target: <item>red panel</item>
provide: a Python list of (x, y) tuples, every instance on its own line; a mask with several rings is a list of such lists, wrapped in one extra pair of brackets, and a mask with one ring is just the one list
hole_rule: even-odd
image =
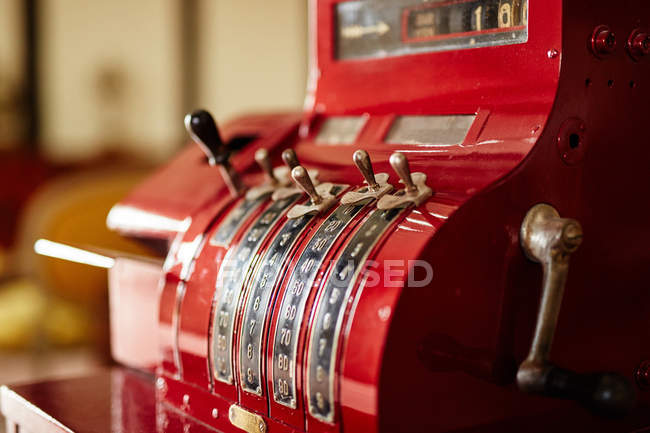
[[(118, 205), (180, 222), (194, 215), (213, 202), (216, 197), (222, 197), (227, 193), (227, 189), (217, 171), (207, 164), (205, 156), (193, 142), (187, 146), (178, 156), (139, 186)], [(233, 166), (240, 172), (258, 171), (253, 156), (256, 146), (263, 146), (272, 149), (288, 138), (295, 134), (300, 116), (295, 114), (272, 114), (242, 118), (226, 124), (222, 129), (222, 134), (225, 140), (238, 135), (258, 135), (260, 138), (232, 157)], [(173, 229), (159, 229), (154, 231), (138, 228), (134, 230), (132, 221), (126, 219), (115, 222), (114, 229), (130, 235), (171, 239), (178, 233)]]
[(194, 217), (187, 231), (179, 234), (173, 243), (162, 270), (165, 272), (163, 286), (161, 291), (159, 309), (159, 342), (162, 358), (160, 367), (163, 373), (179, 377), (182, 373), (177, 347), (178, 341), (178, 334), (179, 316), (182, 300), (186, 290), (186, 285), (193, 272), (195, 259), (200, 252), (205, 241), (204, 233), (212, 221), (216, 212), (231, 200), (228, 196), (222, 196), (221, 200), (217, 201)]
[[(628, 56), (621, 43), (634, 28), (649, 26), (650, 4), (640, 0), (619, 7), (609, 2), (571, 2), (530, 0), (529, 42), (525, 44), (403, 56), (380, 60), (333, 60), (332, 19), (336, 0), (312, 1), (318, 14), (317, 62), (312, 71), (313, 107), (309, 105), (297, 137), (297, 116), (254, 117), (231, 125), (260, 132), (263, 137), (235, 156), (235, 164), (250, 185), (261, 179), (253, 173), (253, 152), (261, 146), (270, 148), (277, 164), (280, 149), (294, 146), (304, 164), (319, 168), (322, 180), (358, 185), (362, 180), (350, 159), (357, 147), (369, 150), (377, 172), (392, 172), (387, 159), (396, 149), (408, 155), (412, 170), (425, 172), (436, 195), (404, 218), (373, 253), (382, 275), (381, 286), (357, 288), (353, 304), (347, 307), (337, 369), (336, 395), (337, 425), (331, 426), (305, 416), (303, 396), (303, 354), (311, 308), (328, 270), (326, 265), (313, 286), (299, 336), (297, 382), (298, 407), (295, 411), (275, 403), (272, 396), (260, 399), (237, 393), (237, 386), (215, 383), (211, 393), (209, 376), (210, 324), (218, 261), (226, 251), (203, 244), (231, 202), (215, 170), (208, 168), (197, 148), (189, 148), (121, 204), (190, 224), (179, 234), (166, 263), (159, 310), (162, 361), (159, 396), (171, 427), (183, 426), (184, 419), (196, 420), (225, 431), (234, 431), (224, 414), (235, 400), (264, 416), (273, 431), (456, 431), (522, 431), (522, 425), (538, 430), (633, 431), (650, 425), (650, 395), (639, 391), (640, 408), (623, 420), (603, 422), (574, 403), (522, 394), (514, 384), (514, 368), (524, 357), (529, 346), (539, 298), (540, 268), (523, 258), (517, 233), (525, 212), (535, 203), (546, 202), (556, 206), (561, 214), (582, 221), (586, 242), (574, 256), (552, 357), (560, 365), (581, 371), (612, 370), (630, 377), (639, 361), (650, 358), (648, 317), (647, 264), (650, 260), (647, 220), (650, 183), (644, 181), (650, 154), (647, 142), (650, 56), (637, 62)], [(463, 144), (448, 146), (387, 145), (383, 140), (397, 114), (471, 114), (478, 114)], [(323, 146), (313, 142), (319, 126), (329, 114), (366, 114), (370, 117), (354, 145)], [(388, 286), (388, 260), (424, 259), (433, 266), (434, 280), (425, 288)], [(594, 27), (607, 23), (619, 37), (619, 50), (601, 60), (592, 55), (587, 43)], [(558, 136), (567, 119), (582, 119), (586, 127), (578, 150), (557, 150)], [(275, 300), (265, 336), (271, 343), (287, 281), (274, 288)], [(303, 235), (302, 242), (284, 267), (289, 276), (305, 244), (325, 218), (322, 214)], [(272, 344), (266, 344), (266, 396), (272, 395)], [(332, 259), (351, 233), (349, 226), (325, 259)]]
[(529, 41), (523, 44), (400, 56), (386, 59), (352, 60), (340, 61), (334, 58), (334, 8), (341, 0), (321, 0), (316, 3), (318, 15), (317, 62), (319, 70), (314, 108), (316, 112), (339, 113), (461, 114), (474, 112), (479, 108), (515, 106), (545, 114), (549, 111), (555, 96), (559, 74), (559, 59), (548, 59), (547, 50), (562, 47), (562, 0), (529, 0)]
[(0, 397), (3, 414), (20, 427), (20, 431), (41, 432), (137, 432), (170, 431), (163, 428), (157, 429), (156, 422), (156, 411), (153, 381), (152, 377), (133, 372), (126, 369), (117, 368), (110, 370), (103, 370), (92, 376), (72, 379), (64, 379), (2, 388)]
[(118, 362), (131, 368), (142, 369), (153, 372), (159, 363), (159, 347), (154, 337), (158, 332), (158, 308), (159, 286), (161, 282), (162, 271), (159, 263), (153, 263), (125, 258), (117, 258), (114, 265), (108, 272), (109, 284), (111, 350), (113, 358)]

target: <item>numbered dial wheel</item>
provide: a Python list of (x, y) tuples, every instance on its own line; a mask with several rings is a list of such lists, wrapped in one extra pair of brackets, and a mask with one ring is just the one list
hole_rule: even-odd
[(490, 29), (498, 28), (498, 19), (499, 1), (488, 1), (475, 6), (471, 9), (470, 23), (471, 31), (482, 31)]

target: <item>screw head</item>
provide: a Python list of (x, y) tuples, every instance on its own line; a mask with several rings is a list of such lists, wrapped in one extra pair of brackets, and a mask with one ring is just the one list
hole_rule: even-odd
[(610, 54), (614, 52), (616, 48), (617, 42), (615, 33), (607, 26), (597, 26), (593, 33), (591, 40), (591, 46), (593, 53), (597, 56), (602, 56)]
[(639, 29), (635, 29), (631, 34), (627, 42), (626, 46), (628, 53), (633, 59), (638, 61), (642, 57), (646, 55), (650, 54), (650, 33), (642, 31)]
[(156, 387), (160, 393), (161, 392), (164, 396), (166, 394), (167, 390), (167, 384), (164, 378), (160, 377), (159, 376), (156, 380)]
[(643, 390), (647, 390), (650, 389), (650, 360), (645, 360), (638, 366), (634, 374), (634, 377), (638, 387)]

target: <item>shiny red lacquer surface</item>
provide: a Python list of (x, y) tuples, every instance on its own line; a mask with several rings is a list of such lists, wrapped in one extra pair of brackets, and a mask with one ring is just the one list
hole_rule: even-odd
[(129, 367), (153, 372), (160, 363), (159, 346), (156, 339), (151, 337), (157, 333), (158, 327), (158, 311), (159, 283), (162, 277), (160, 264), (155, 262), (148, 262), (121, 257), (116, 259), (114, 266), (108, 271), (109, 287), (111, 350), (112, 358), (121, 364)]
[[(298, 258), (328, 214), (318, 215), (300, 236), (274, 286), (263, 328), (262, 397), (245, 394), (239, 386), (239, 333), (243, 326), (241, 311), (236, 312), (233, 346), (233, 385), (212, 378), (212, 333), (221, 264), (227, 252), (235, 248), (264, 207), (249, 216), (228, 246), (210, 245), (209, 240), (239, 200), (230, 197), (216, 170), (208, 166), (201, 151), (193, 145), (118, 205), (151, 217), (152, 227), (137, 227), (126, 219), (110, 219), (114, 227), (131, 236), (166, 239), (172, 242), (160, 281), (157, 336), (162, 360), (157, 371), (156, 400), (160, 406), (221, 431), (238, 431), (227, 418), (229, 407), (234, 403), (264, 418), (268, 431), (349, 432), (384, 431), (639, 431), (650, 426), (650, 395), (637, 388), (637, 407), (623, 419), (603, 419), (574, 402), (525, 394), (516, 387), (515, 372), (530, 347), (540, 297), (541, 267), (525, 259), (519, 244), (519, 229), (526, 211), (538, 203), (550, 203), (564, 216), (580, 220), (585, 234), (583, 245), (573, 256), (551, 357), (552, 362), (578, 372), (614, 371), (632, 380), (638, 364), (650, 358), (649, 298), (647, 286), (650, 241), (647, 170), (650, 154), (646, 121), (650, 118), (650, 57), (633, 59), (623, 47), (623, 36), (650, 25), (650, 4), (641, 0), (619, 5), (604, 1), (529, 0), (529, 40), (523, 44), (421, 54), (379, 59), (340, 61), (334, 57), (334, 0), (312, 1), (313, 55), (306, 109), (302, 115), (250, 116), (224, 126), (225, 139), (240, 135), (258, 136), (232, 158), (248, 186), (263, 180), (252, 159), (256, 149), (267, 148), (276, 166), (283, 148), (293, 147), (304, 165), (319, 170), (321, 180), (361, 187), (362, 179), (351, 160), (357, 148), (368, 150), (376, 172), (391, 173), (390, 184), (401, 187), (387, 159), (395, 150), (407, 155), (412, 170), (425, 173), (434, 194), (427, 202), (402, 214), (387, 230), (369, 254), (381, 279), (377, 285), (364, 284), (364, 273), (357, 278), (345, 307), (335, 366), (333, 423), (321, 421), (308, 414), (305, 390), (307, 339), (314, 330), (314, 314), (333, 264), (375, 204), (355, 216), (327, 254), (309, 294), (298, 338), (296, 365), (297, 409), (280, 405), (273, 400), (273, 344), (280, 303)], [(384, 139), (398, 115), (439, 115), (476, 114), (465, 140), (459, 145), (386, 144)], [(344, 145), (317, 145), (316, 134), (328, 115), (363, 114), (368, 117), (355, 142)], [(605, 24), (620, 37), (617, 50), (596, 58), (589, 47), (594, 28)], [(434, 278), (422, 288), (407, 285), (414, 259), (430, 264)], [(258, 267), (256, 260), (246, 274), (239, 306), (243, 305)], [(267, 239), (256, 254), (262, 255), (270, 243)], [(169, 416), (166, 426), (181, 426)], [(131, 345), (143, 336), (135, 332)]]

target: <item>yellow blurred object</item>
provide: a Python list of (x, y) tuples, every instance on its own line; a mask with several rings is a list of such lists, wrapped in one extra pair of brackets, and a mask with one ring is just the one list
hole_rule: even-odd
[(0, 347), (4, 348), (17, 349), (28, 347), (34, 343), (39, 331), (39, 322), (45, 310), (46, 302), (42, 292), (34, 282), (26, 279), (17, 279), (0, 286)]
[(0, 349), (23, 349), (35, 346), (42, 340), (56, 346), (69, 346), (89, 342), (92, 338), (93, 325), (91, 316), (87, 309), (75, 303), (59, 298), (47, 297), (43, 291), (36, 282), (24, 278), (7, 281), (0, 288)]
[(59, 299), (55, 299), (49, 304), (48, 308), (43, 317), (43, 333), (48, 342), (58, 346), (66, 346), (89, 342), (93, 336), (93, 331), (95, 326), (92, 322), (92, 318), (88, 310), (77, 304)]
[(136, 254), (149, 255), (148, 250), (108, 230), (105, 225), (106, 217), (111, 207), (139, 182), (149, 171), (141, 169), (115, 169), (80, 173), (56, 179), (37, 192), (30, 202), (24, 215), (21, 237), (21, 264), (24, 272), (34, 273), (45, 288), (62, 297), (84, 303), (94, 303), (104, 300), (106, 296), (107, 280), (106, 271), (88, 266), (35, 255), (32, 248), (35, 241), (40, 238), (82, 247), (87, 246), (118, 250)]

